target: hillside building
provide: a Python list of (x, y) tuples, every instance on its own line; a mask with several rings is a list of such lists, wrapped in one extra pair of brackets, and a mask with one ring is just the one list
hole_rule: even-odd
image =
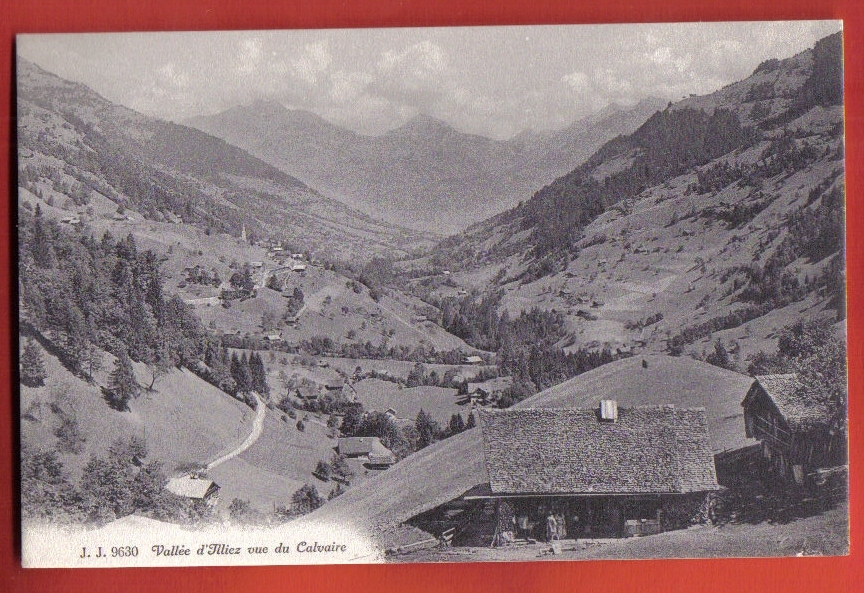
[(467, 395), (471, 404), (482, 405), (486, 405), (492, 402), (503, 392), (513, 385), (512, 377), (506, 376), (504, 377), (499, 377), (480, 382), (471, 382), (467, 383)]
[(799, 392), (797, 374), (776, 374), (755, 377), (754, 382), (741, 404), (744, 410), (746, 436), (760, 440), (762, 456), (771, 470), (782, 478), (803, 486), (808, 475), (818, 468), (839, 466), (847, 463), (847, 441), (845, 432), (832, 429), (829, 411), (824, 403), (805, 396)]
[(165, 488), (176, 495), (195, 500), (204, 502), (209, 506), (214, 506), (218, 501), (218, 496), (220, 488), (215, 482), (206, 478), (193, 475), (186, 475), (169, 480)]
[(593, 409), (535, 409), (481, 410), (479, 415), (488, 482), (476, 485), (461, 497), (414, 519), (420, 527), (433, 533), (443, 533), (455, 528), (453, 542), (471, 545), (500, 545), (519, 540), (564, 539), (635, 536), (662, 532), (705, 520), (710, 513), (712, 493), (719, 489), (708, 432), (705, 409), (668, 406), (620, 408), (610, 399)]
[(372, 468), (379, 469), (384, 469), (396, 463), (395, 455), (386, 447), (381, 443), (379, 437), (340, 437), (338, 441), (337, 449), (339, 454), (344, 455), (349, 458), (366, 458), (366, 465)]

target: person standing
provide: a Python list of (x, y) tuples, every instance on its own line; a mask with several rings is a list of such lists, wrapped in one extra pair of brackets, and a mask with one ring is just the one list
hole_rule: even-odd
[(546, 531), (547, 541), (551, 542), (558, 539), (557, 521), (553, 512), (550, 511), (547, 517), (546, 524)]

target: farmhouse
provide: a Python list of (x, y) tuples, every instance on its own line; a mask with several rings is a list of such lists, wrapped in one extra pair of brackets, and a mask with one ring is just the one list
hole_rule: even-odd
[(350, 458), (367, 457), (368, 466), (378, 468), (385, 468), (396, 463), (395, 455), (386, 447), (381, 443), (378, 437), (343, 437), (338, 439), (338, 453)]
[(845, 432), (832, 429), (829, 412), (825, 404), (799, 393), (797, 375), (793, 374), (755, 376), (755, 381), (742, 402), (747, 436), (761, 440), (762, 456), (777, 475), (803, 486), (808, 474), (819, 468), (844, 465), (847, 458), (847, 444)]
[(463, 364), (478, 365), (483, 364), (483, 359), (479, 356), (474, 355), (470, 356), (466, 356), (463, 361)]
[(718, 489), (704, 408), (679, 408), (669, 405), (651, 407), (619, 408), (614, 400), (605, 400), (596, 408), (480, 410), (480, 423), (488, 482), (476, 485), (458, 499), (416, 518), (423, 528), (435, 533), (454, 532), (454, 543), (498, 545), (520, 540), (637, 536), (684, 527), (707, 517), (712, 492)]
[(186, 475), (169, 480), (165, 488), (176, 495), (196, 500), (204, 501), (209, 506), (214, 506), (218, 501), (218, 495), (220, 488), (215, 482), (206, 478), (193, 475)]
[(484, 405), (495, 399), (495, 397), (513, 385), (511, 377), (507, 376), (505, 377), (499, 377), (480, 382), (471, 382), (467, 383), (467, 393), (472, 404), (479, 404)]
[(345, 382), (342, 377), (337, 377), (335, 378), (328, 378), (324, 383), (325, 388), (329, 391), (339, 391), (343, 389)]
[(256, 288), (251, 291), (241, 288), (237, 289), (231, 288), (221, 288), (219, 298), (223, 301), (228, 301), (238, 299), (244, 299), (251, 296), (257, 296), (257, 292)]
[(318, 400), (319, 396), (318, 390), (313, 387), (304, 385), (296, 388), (295, 393), (296, 398), (302, 402), (312, 403)]
[(305, 272), (307, 268), (306, 264), (298, 263), (294, 263), (292, 266), (292, 271), (295, 272)]

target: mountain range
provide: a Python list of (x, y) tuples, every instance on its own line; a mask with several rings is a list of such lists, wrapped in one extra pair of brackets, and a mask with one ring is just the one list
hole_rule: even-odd
[(106, 100), (84, 85), (66, 81), (19, 57), (17, 66), (18, 102), (19, 183), (26, 189), (34, 190), (47, 180), (60, 196), (72, 192), (74, 205), (83, 206), (92, 198), (112, 200), (119, 209), (129, 208), (152, 220), (191, 223), (218, 232), (239, 236), (244, 226), (252, 237), (283, 239), (314, 253), (347, 258), (402, 253), (431, 244), (432, 236), (380, 221), (326, 196), (293, 177), (237, 147), (195, 129), (146, 116)]
[(290, 110), (277, 103), (261, 101), (212, 115), (193, 118), (183, 122), (246, 150), (270, 164), (350, 206), (387, 221), (442, 235), (451, 234), (511, 207), (576, 166), (612, 137), (631, 132), (666, 103), (658, 99), (646, 99), (631, 107), (613, 105), (562, 130), (551, 132), (524, 132), (505, 142), (460, 132), (444, 122), (427, 115), (419, 115), (397, 128), (377, 136), (362, 135), (335, 125), (308, 111)]

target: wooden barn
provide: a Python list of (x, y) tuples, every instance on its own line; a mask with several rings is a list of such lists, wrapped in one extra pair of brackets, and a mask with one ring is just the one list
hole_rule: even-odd
[(774, 374), (755, 377), (754, 382), (741, 404), (744, 409), (745, 428), (747, 436), (761, 441), (762, 456), (776, 475), (800, 485), (804, 485), (808, 474), (819, 468), (843, 465), (847, 462), (847, 441), (845, 432), (832, 429), (830, 413), (825, 403), (801, 394), (796, 374)]
[(480, 424), (489, 483), (476, 485), (462, 497), (427, 514), (425, 527), (434, 533), (452, 529), (455, 542), (470, 545), (499, 545), (519, 540), (567, 539), (645, 535), (682, 527), (708, 518), (712, 494), (718, 487), (704, 408), (684, 409), (672, 406), (621, 408), (608, 399), (595, 409), (552, 409), (480, 410)]

